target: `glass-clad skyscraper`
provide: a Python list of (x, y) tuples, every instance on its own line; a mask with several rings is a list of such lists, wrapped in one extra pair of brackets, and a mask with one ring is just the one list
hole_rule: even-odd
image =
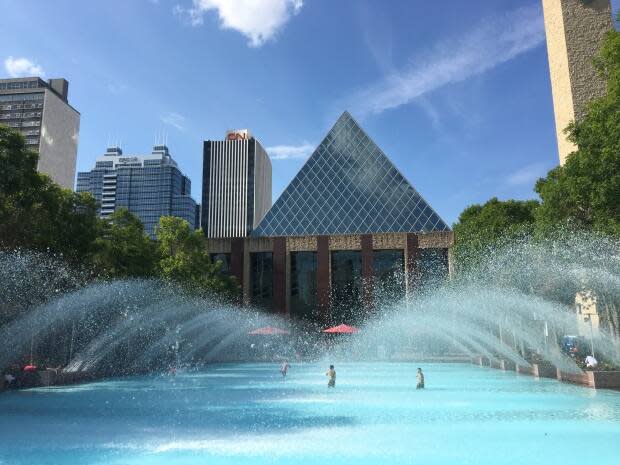
[(199, 227), (198, 206), (191, 196), (191, 181), (179, 169), (165, 145), (156, 145), (150, 155), (126, 156), (119, 147), (108, 148), (105, 154), (96, 160), (95, 168), (91, 171), (78, 173), (77, 192), (90, 192), (98, 202), (100, 217), (106, 218), (119, 208), (126, 208), (143, 222), (145, 231), (154, 237), (155, 229), (161, 216), (175, 216), (187, 220), (193, 230)]

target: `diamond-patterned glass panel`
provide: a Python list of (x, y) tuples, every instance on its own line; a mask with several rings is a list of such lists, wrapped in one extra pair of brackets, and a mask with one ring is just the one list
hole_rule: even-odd
[(359, 126), (349, 113), (344, 112), (293, 180), (253, 232), (253, 236), (329, 235), (363, 233), (448, 231), (449, 227), (401, 174), (386, 156)]

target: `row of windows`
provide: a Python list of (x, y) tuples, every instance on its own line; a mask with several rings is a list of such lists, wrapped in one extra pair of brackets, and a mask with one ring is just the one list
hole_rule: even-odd
[(0, 90), (14, 89), (37, 88), (41, 87), (39, 80), (29, 80), (31, 81), (26, 81), (10, 82), (0, 83)]
[[(362, 277), (362, 257), (360, 251), (332, 251), (330, 259), (331, 275), (331, 316), (334, 322), (353, 322), (365, 316), (368, 309), (364, 301), (364, 283)], [(317, 252), (290, 252), (290, 311), (292, 316), (303, 319), (317, 319)], [(406, 296), (404, 250), (374, 250), (372, 260), (373, 287), (371, 297), (375, 308), (390, 306)], [(273, 256), (270, 251), (250, 254), (250, 294), (254, 305), (271, 308), (273, 295)], [(448, 275), (447, 249), (421, 249), (417, 265), (420, 277), (419, 285), (427, 289), (444, 282)], [(229, 261), (229, 254), (212, 255), (212, 259), (219, 258)]]
[(42, 112), (26, 112), (22, 113), (16, 112), (18, 113), (8, 113), (0, 114), (0, 119), (26, 118), (31, 118), (40, 117), (42, 116)]
[(23, 94), (0, 95), (0, 102), (13, 102), (37, 100), (44, 100), (44, 93), (40, 92), (42, 93)]
[(10, 127), (16, 128), (21, 127), (37, 127), (41, 125), (41, 121), (10, 121), (6, 124)]
[(0, 105), (0, 110), (12, 110), (33, 109), (39, 109), (43, 108), (43, 103), (30, 103), (28, 104), (10, 104)]

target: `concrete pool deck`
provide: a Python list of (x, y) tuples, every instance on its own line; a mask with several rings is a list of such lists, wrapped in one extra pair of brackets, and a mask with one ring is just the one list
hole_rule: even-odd
[(534, 363), (529, 366), (518, 365), (511, 361), (503, 360), (495, 361), (483, 356), (479, 356), (471, 359), (471, 363), (483, 367), (488, 367), (498, 369), (504, 371), (515, 371), (520, 374), (530, 375), (539, 378), (545, 378), (556, 379), (559, 381), (584, 386), (595, 389), (605, 389), (620, 390), (620, 371), (586, 370), (581, 373), (573, 373), (565, 372), (550, 364), (536, 364)]

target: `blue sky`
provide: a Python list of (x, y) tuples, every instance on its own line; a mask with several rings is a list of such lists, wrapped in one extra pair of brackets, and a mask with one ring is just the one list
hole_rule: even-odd
[(0, 0), (0, 76), (43, 73), (45, 78), (64, 77), (70, 81), (70, 103), (82, 113), (77, 171), (89, 170), (110, 141), (121, 141), (124, 153), (147, 153), (162, 134), (180, 167), (192, 180), (194, 198), (201, 198), (202, 140), (222, 139), (227, 128), (249, 128), (273, 157), (273, 196), (277, 198), (342, 111), (348, 110), (443, 218), (451, 225), (466, 206), (491, 198), (533, 198), (532, 183), (558, 163), (551, 94), (540, 0), (513, 0), (433, 2), (417, 0), (383, 2), (356, 0), (119, 0), (98, 1), (60, 0)]

